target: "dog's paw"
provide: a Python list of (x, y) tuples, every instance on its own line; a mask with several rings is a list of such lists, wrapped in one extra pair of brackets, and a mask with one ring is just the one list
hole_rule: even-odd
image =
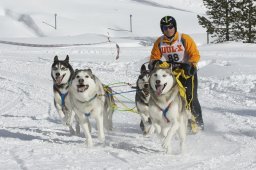
[(99, 136), (98, 138), (100, 142), (104, 143), (105, 141), (105, 137), (103, 136)]
[(67, 126), (71, 126), (72, 122), (71, 124), (71, 118), (69, 116), (65, 116), (62, 120), (62, 123)]
[(167, 147), (169, 148), (166, 148), (165, 153), (167, 154), (171, 154), (172, 152), (171, 147)]
[(148, 134), (150, 135), (154, 134), (155, 130), (155, 128), (152, 124), (149, 129)]
[(170, 146), (170, 141), (167, 137), (163, 139), (162, 147), (167, 150), (169, 150)]
[(76, 126), (76, 134), (75, 135), (79, 136), (80, 134), (80, 125), (78, 123)]
[(93, 145), (93, 143), (91, 139), (89, 141), (88, 139), (86, 143), (88, 148), (91, 148)]
[(72, 136), (76, 135), (76, 133), (74, 129), (73, 130), (72, 126), (69, 126), (70, 135)]

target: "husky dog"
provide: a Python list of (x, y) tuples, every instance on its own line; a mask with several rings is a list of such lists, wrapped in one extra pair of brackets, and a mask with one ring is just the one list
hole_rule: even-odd
[(99, 140), (103, 142), (105, 139), (104, 131), (104, 127), (109, 130), (113, 129), (112, 128), (112, 117), (114, 109), (114, 103), (113, 96), (110, 94), (112, 93), (110, 88), (104, 88), (104, 86), (96, 76), (92, 73), (91, 69), (85, 69), (81, 70), (76, 70), (72, 80), (71, 84), (67, 98), (69, 98), (70, 103), (66, 105), (73, 108), (79, 120), (81, 126), (87, 139), (87, 144), (89, 147), (93, 145), (92, 139), (90, 131), (90, 126), (89, 117), (91, 116), (95, 118), (98, 132), (98, 136)]
[(148, 132), (151, 122), (151, 120), (149, 116), (149, 104), (148, 104), (150, 96), (149, 93), (149, 70), (148, 72), (144, 63), (141, 67), (140, 72), (140, 74), (137, 80), (136, 86), (135, 88), (137, 89), (135, 97), (135, 101), (138, 112), (140, 114), (141, 118), (140, 127), (143, 132), (143, 133), (145, 136)]
[(172, 74), (171, 68), (167, 69), (159, 68), (157, 64), (154, 69), (150, 74), (150, 92), (149, 109), (149, 113), (152, 120), (152, 125), (149, 130), (149, 134), (153, 134), (155, 130), (164, 138), (162, 145), (166, 152), (171, 152), (171, 148), (170, 144), (173, 137), (176, 132), (178, 132), (180, 140), (180, 149), (183, 153), (186, 136), (188, 118), (191, 118), (191, 112), (185, 108), (185, 102), (182, 98), (179, 93), (179, 88), (175, 78)]
[[(76, 133), (75, 132), (71, 125), (72, 120), (72, 111), (67, 109), (66, 104), (65, 106), (66, 101), (66, 97), (68, 93), (68, 88), (69, 88), (72, 76), (74, 73), (72, 66), (69, 63), (69, 56), (67, 55), (65, 60), (59, 60), (57, 55), (54, 57), (54, 61), (51, 68), (51, 76), (53, 80), (54, 103), (54, 104), (61, 119), (63, 123), (69, 126), (70, 132), (72, 135)], [(77, 133), (80, 133), (79, 126), (77, 122), (76, 127)]]

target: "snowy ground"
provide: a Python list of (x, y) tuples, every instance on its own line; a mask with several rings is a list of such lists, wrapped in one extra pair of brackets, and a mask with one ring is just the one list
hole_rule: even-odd
[[(196, 15), (193, 11), (203, 12), (201, 0), (177, 0), (173, 1), (165, 0), (160, 3), (155, 0), (106, 0), (103, 5), (100, 0), (89, 1), (83, 0), (62, 0), (61, 6), (58, 0), (39, 0), (33, 3), (29, 0), (12, 0), (1, 0), (0, 5), (0, 105), (0, 158), (1, 162), (0, 169), (43, 170), (54, 169), (58, 170), (67, 169), (77, 170), (82, 169), (146, 169), (211, 169), (218, 170), (241, 169), (252, 170), (256, 168), (256, 45), (231, 42), (215, 45), (205, 45), (205, 32), (197, 23)], [(142, 63), (146, 62), (151, 50), (153, 40), (160, 35), (159, 24), (160, 17), (171, 14), (177, 19), (179, 31), (187, 33), (193, 37), (199, 46), (201, 57), (199, 65), (199, 99), (202, 107), (206, 130), (195, 135), (189, 135), (186, 142), (187, 150), (183, 155), (179, 155), (178, 142), (174, 140), (174, 150), (172, 154), (165, 154), (158, 136), (146, 137), (142, 135), (139, 127), (140, 117), (135, 113), (114, 111), (114, 130), (106, 133), (106, 144), (98, 142), (96, 130), (92, 132), (95, 146), (91, 148), (86, 148), (84, 135), (70, 137), (68, 128), (61, 124), (53, 102), (52, 82), (50, 72), (53, 59), (56, 54), (63, 60), (68, 53), (73, 68), (90, 68), (106, 84), (121, 82), (135, 83)], [(81, 46), (54, 47), (32, 47), (20, 46), (20, 43), (43, 45), (76, 44), (86, 44)], [(45, 25), (42, 21), (52, 22), (52, 16), (54, 12), (58, 13), (58, 29), (54, 30)], [(134, 93), (128, 93), (124, 95), (130, 100), (116, 96), (130, 107), (134, 107)], [(119, 60), (115, 60), (116, 54), (115, 43), (105, 43), (109, 34), (111, 41), (117, 42), (121, 48)], [(124, 31), (130, 28), (127, 20), (132, 12), (134, 16), (134, 32)], [(129, 86), (114, 87), (117, 92), (131, 90)], [(21, 15), (28, 17), (26, 21), (18, 21)], [(1, 44), (7, 41), (13, 42), (17, 45)], [(46, 37), (38, 37), (39, 31)], [(99, 42), (103, 44), (94, 45)]]
[[(54, 55), (58, 54), (62, 59), (69, 53), (72, 65), (76, 68), (83, 68), (90, 67), (97, 76), (107, 84), (121, 81), (135, 83), (140, 63), (146, 60), (145, 56), (150, 52), (151, 47), (121, 47), (120, 61), (114, 61), (114, 49), (107, 47), (79, 47), (57, 48), (38, 48), (1, 45), (0, 59), (1, 110), (0, 131), (1, 169), (256, 169), (256, 129), (256, 100), (255, 95), (256, 71), (255, 67), (256, 57), (255, 45), (245, 45), (238, 43), (228, 43), (219, 45), (200, 46), (202, 60), (199, 64), (199, 98), (201, 102), (205, 124), (205, 131), (198, 134), (187, 136), (187, 151), (182, 155), (177, 154), (179, 149), (175, 149), (172, 155), (166, 155), (161, 147), (161, 142), (156, 136), (144, 138), (139, 129), (139, 116), (133, 113), (116, 111), (114, 115), (114, 131), (106, 133), (106, 144), (102, 145), (97, 139), (96, 131), (93, 131), (93, 138), (96, 143), (93, 148), (86, 148), (84, 136), (69, 136), (69, 131), (60, 122), (53, 104), (52, 83), (50, 75), (50, 69)], [(130, 90), (129, 87), (116, 88), (117, 91)], [(126, 101), (131, 108), (135, 105), (132, 101)], [(133, 100), (134, 93), (125, 96)], [(240, 50), (235, 50), (238, 45)], [(119, 96), (122, 101), (126, 100)]]

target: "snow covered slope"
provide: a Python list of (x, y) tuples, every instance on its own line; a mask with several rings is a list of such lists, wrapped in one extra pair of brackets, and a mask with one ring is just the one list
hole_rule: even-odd
[[(78, 35), (86, 33), (90, 33), (106, 35), (108, 34), (112, 37), (155, 37), (160, 35), (159, 22), (162, 17), (166, 15), (172, 15), (177, 19), (179, 31), (191, 34), (205, 33), (204, 29), (197, 23), (196, 13), (188, 12), (198, 4), (197, 7), (201, 9), (200, 3), (195, 3), (191, 3), (189, 0), (183, 1), (186, 5), (181, 9), (181, 2), (177, 0), (168, 2), (158, 3), (162, 6), (153, 5), (155, 2), (140, 0), (104, 0), (103, 4), (101, 0), (88, 1), (76, 0), (39, 0), (35, 1), (25, 0), (15, 0), (11, 1), (7, 0), (2, 0), (0, 3), (0, 9), (2, 17), (0, 19), (0, 24), (1, 28), (5, 28), (0, 33), (0, 37), (16, 37), (17, 32), (22, 33), (22, 29), (26, 29), (26, 31), (30, 31), (33, 36), (65, 36)], [(43, 22), (54, 26), (54, 14), (57, 13), (57, 31)], [(24, 15), (29, 19), (31, 24), (20, 19)], [(130, 31), (130, 15), (132, 15), (132, 34)], [(180, 9), (164, 8), (165, 7), (171, 6), (175, 7), (176, 3)], [(30, 37), (32, 36), (24, 33), (23, 37)], [(17, 29), (9, 32), (8, 28)], [(9, 24), (10, 27), (1, 27), (5, 25)], [(3, 24), (2, 20), (7, 20)], [(184, 11), (185, 7), (189, 9)], [(15, 27), (15, 25), (19, 25), (19, 27)], [(195, 5), (190, 7), (190, 5)], [(40, 29), (40, 34), (38, 33)]]

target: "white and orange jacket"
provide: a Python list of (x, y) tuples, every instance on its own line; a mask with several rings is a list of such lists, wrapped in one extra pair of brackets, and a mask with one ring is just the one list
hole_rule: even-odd
[(191, 37), (189, 35), (183, 34), (176, 32), (174, 37), (172, 41), (171, 41), (165, 36), (164, 35), (158, 38), (154, 44), (151, 54), (150, 60), (151, 62), (154, 60), (171, 61), (183, 63), (192, 63), (195, 67), (200, 59), (200, 57), (199, 52), (195, 43)]

